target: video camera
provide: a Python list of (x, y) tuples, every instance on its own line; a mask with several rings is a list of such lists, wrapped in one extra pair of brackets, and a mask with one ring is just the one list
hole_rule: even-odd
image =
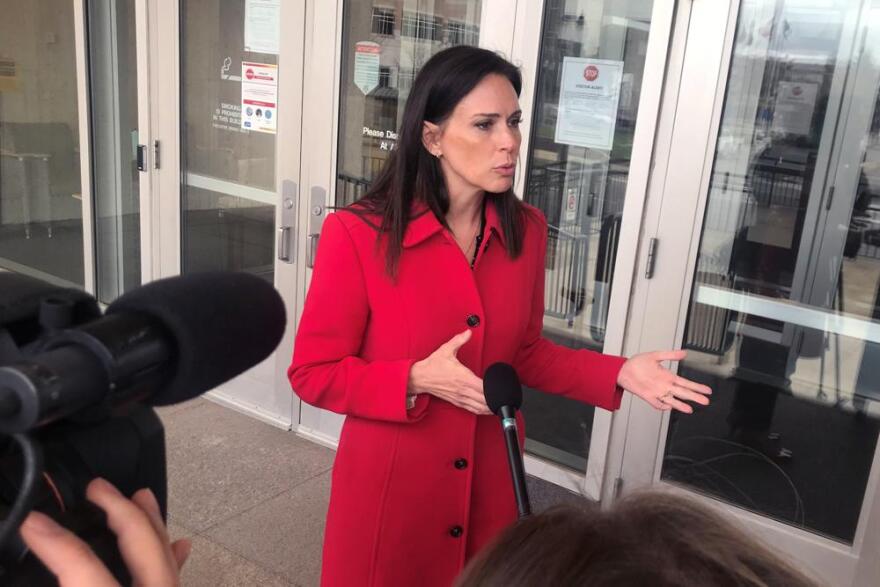
[(127, 293), (111, 304), (103, 316), (96, 300), (82, 291), (61, 288), (18, 274), (0, 273), (0, 585), (54, 585), (54, 577), (26, 548), (16, 530), (32, 508), (47, 514), (85, 540), (122, 585), (131, 580), (102, 512), (85, 499), (85, 487), (95, 476), (105, 478), (127, 496), (145, 487), (154, 492), (164, 518), (167, 513), (166, 459), (163, 427), (153, 407), (188, 401), (224, 382), (270, 356), (282, 338), (286, 321), (283, 301), (268, 281), (246, 273), (201, 273), (156, 281)]

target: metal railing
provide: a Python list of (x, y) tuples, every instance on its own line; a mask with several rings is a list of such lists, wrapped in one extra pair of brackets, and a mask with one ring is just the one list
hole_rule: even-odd
[(569, 233), (551, 225), (548, 230), (552, 241), (555, 261), (552, 267), (546, 268), (545, 283), (545, 315), (565, 319), (568, 325), (572, 326), (576, 315), (581, 312), (587, 301), (586, 277), (587, 269), (588, 239), (590, 235)]
[(370, 186), (371, 182), (365, 178), (352, 176), (340, 172), (337, 176), (336, 197), (336, 207), (344, 207), (350, 205), (362, 197)]

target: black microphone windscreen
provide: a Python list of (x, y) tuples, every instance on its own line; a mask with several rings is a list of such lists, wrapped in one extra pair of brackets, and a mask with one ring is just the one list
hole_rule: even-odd
[(522, 388), (516, 372), (512, 366), (506, 363), (499, 362), (493, 364), (487, 369), (483, 378), (485, 399), (489, 408), (493, 413), (498, 414), (502, 406), (507, 406), (519, 409), (522, 403)]
[(186, 401), (225, 382), (267, 358), (281, 341), (286, 325), (286, 315), (283, 301), (272, 285), (263, 279), (247, 273), (221, 272), (207, 272), (190, 274), (151, 282), (120, 297), (108, 307), (107, 314), (135, 312), (155, 318), (167, 331), (175, 346), (173, 353), (172, 379), (163, 389), (146, 400), (148, 404), (159, 406)]

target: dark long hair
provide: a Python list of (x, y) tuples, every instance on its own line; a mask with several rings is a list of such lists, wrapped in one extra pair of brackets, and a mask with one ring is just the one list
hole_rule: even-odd
[[(397, 147), (366, 194), (348, 209), (364, 218), (367, 214), (381, 217), (379, 231), (387, 235), (386, 266), (389, 275), (394, 276), (402, 250), (402, 241), (411, 217), (412, 204), (416, 201), (424, 202), (442, 225), (446, 226), (445, 216), (449, 208), (449, 197), (439, 162), (422, 145), (423, 122), (440, 124), (450, 116), (457, 104), (489, 74), (499, 74), (508, 79), (519, 97), (522, 83), (518, 68), (496, 53), (472, 46), (457, 46), (438, 52), (426, 62), (414, 80), (404, 111)], [(524, 207), (510, 189), (491, 198), (491, 204), (496, 206), (504, 233), (508, 255), (514, 258), (521, 254), (524, 231)]]

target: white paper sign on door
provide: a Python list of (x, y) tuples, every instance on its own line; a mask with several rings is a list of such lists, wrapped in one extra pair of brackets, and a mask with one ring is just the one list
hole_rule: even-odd
[(242, 62), (241, 119), (241, 125), (242, 129), (275, 134), (277, 129), (277, 65), (271, 64), (248, 62)]
[(380, 60), (381, 46), (373, 42), (364, 41), (356, 43), (355, 49), (354, 70), (354, 83), (365, 95), (368, 94), (378, 86), (379, 82)]
[(799, 135), (808, 135), (811, 129), (818, 91), (818, 83), (800, 83), (784, 81), (779, 82), (773, 115), (772, 131), (776, 132)]
[(623, 61), (568, 57), (564, 57), (556, 126), (554, 140), (558, 143), (603, 150), (611, 150), (613, 142), (623, 70)]
[(244, 51), (274, 54), (279, 54), (280, 14), (281, 0), (246, 0), (245, 9)]

